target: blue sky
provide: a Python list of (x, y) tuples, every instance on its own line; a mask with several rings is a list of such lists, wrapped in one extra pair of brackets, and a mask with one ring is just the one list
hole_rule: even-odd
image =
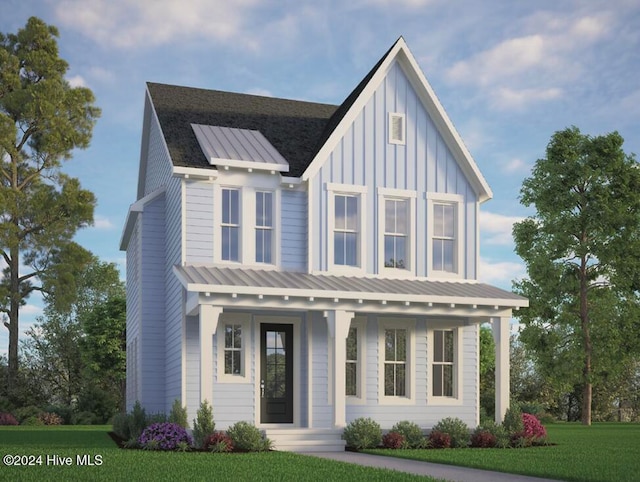
[[(525, 275), (523, 264), (513, 252), (511, 225), (529, 212), (517, 202), (520, 186), (537, 158), (541, 158), (552, 133), (573, 124), (592, 136), (617, 130), (625, 139), (625, 151), (640, 153), (640, 7), (637, 0), (546, 1), (354, 0), (348, 2), (313, 0), (1, 0), (0, 33), (16, 33), (32, 14), (59, 28), (60, 56), (69, 62), (68, 81), (92, 89), (102, 110), (89, 150), (78, 151), (64, 169), (97, 195), (95, 226), (78, 234), (78, 241), (106, 261), (117, 262), (124, 273), (124, 254), (118, 250), (121, 230), (129, 205), (135, 201), (145, 81), (157, 82), (339, 104), (399, 36), (403, 36), (493, 190), (494, 198), (481, 207), (481, 280), (509, 289), (512, 279)], [(21, 327), (25, 330), (40, 312), (40, 300), (32, 297), (21, 315)], [(7, 330), (0, 331), (0, 353), (7, 352)]]

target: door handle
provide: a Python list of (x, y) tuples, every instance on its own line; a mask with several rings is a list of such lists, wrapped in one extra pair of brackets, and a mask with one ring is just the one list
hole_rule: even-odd
[(260, 388), (261, 390), (261, 398), (264, 398), (265, 396), (265, 385), (264, 380), (261, 380)]

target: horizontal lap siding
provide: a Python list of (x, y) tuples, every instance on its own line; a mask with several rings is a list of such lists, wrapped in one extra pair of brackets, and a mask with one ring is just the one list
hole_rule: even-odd
[(137, 346), (140, 329), (141, 310), (140, 289), (140, 258), (141, 254), (140, 245), (140, 224), (138, 220), (135, 226), (126, 253), (127, 267), (126, 276), (127, 284), (126, 307), (126, 339), (127, 349), (126, 372), (126, 404), (127, 410), (131, 410), (136, 400), (140, 399), (138, 366), (139, 368), (139, 353)]
[(282, 190), (282, 195), (281, 226), (281, 259), (282, 268), (286, 270), (297, 271), (305, 271), (307, 268), (307, 194), (304, 192)]
[[(412, 255), (416, 261), (416, 276), (426, 276), (427, 272), (425, 248), (427, 219), (425, 193), (460, 194), (465, 200), (462, 206), (465, 230), (459, 237), (460, 241), (466, 244), (465, 248), (463, 277), (470, 279), (475, 278), (476, 236), (475, 204), (477, 197), (429, 115), (426, 111), (401, 67), (396, 62), (391, 68), (386, 78), (377, 89), (314, 177), (310, 181), (314, 208), (310, 222), (314, 227), (312, 270), (328, 270), (327, 244), (331, 238), (326, 220), (332, 214), (327, 212), (328, 193), (325, 188), (326, 183), (367, 186), (366, 203), (362, 210), (366, 218), (366, 231), (363, 236), (367, 241), (365, 268), (367, 273), (377, 273), (380, 268), (378, 264), (378, 237), (379, 223), (377, 187), (383, 187), (415, 191), (417, 195), (415, 221), (417, 228), (415, 244), (412, 248)], [(406, 145), (388, 144), (388, 112), (404, 113), (406, 121)]]
[(185, 238), (186, 242), (186, 259), (187, 263), (194, 263), (209, 264), (213, 263), (214, 230), (213, 213), (214, 206), (213, 197), (213, 184), (208, 182), (196, 181), (185, 181), (185, 196), (186, 206), (185, 210), (186, 220), (185, 224), (186, 230)]
[(187, 407), (188, 418), (189, 424), (196, 417), (196, 413), (200, 403), (200, 355), (199, 332), (199, 318), (196, 316), (189, 316), (185, 318), (185, 348), (186, 352), (185, 356), (186, 368), (186, 401), (181, 402)]

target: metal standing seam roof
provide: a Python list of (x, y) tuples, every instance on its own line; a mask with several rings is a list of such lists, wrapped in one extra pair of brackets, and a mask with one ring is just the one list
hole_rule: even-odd
[(189, 266), (175, 266), (176, 271), (184, 286), (191, 291), (228, 292), (246, 289), (256, 290), (256, 294), (260, 294), (260, 289), (274, 289), (283, 290), (281, 294), (295, 296), (298, 291), (302, 297), (302, 291), (316, 291), (320, 297), (323, 292), (327, 292), (327, 296), (333, 296), (337, 292), (354, 295), (363, 294), (370, 298), (387, 295), (398, 295), (410, 298), (424, 297), (426, 302), (431, 298), (442, 298), (478, 300), (485, 300), (489, 304), (499, 304), (511, 306), (528, 306), (526, 299), (508, 291), (487, 284), (461, 281), (437, 281), (406, 279), (388, 279), (365, 277), (325, 275), (283, 271), (187, 265)]
[(190, 124), (203, 151), (212, 165), (239, 165), (244, 164), (249, 165), (262, 166), (266, 169), (272, 169), (285, 172), (289, 170), (289, 164), (284, 158), (263, 135), (260, 131), (248, 129), (231, 128), (227, 127)]

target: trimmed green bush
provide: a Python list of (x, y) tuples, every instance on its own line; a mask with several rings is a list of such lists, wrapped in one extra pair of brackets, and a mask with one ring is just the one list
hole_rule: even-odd
[[(511, 441), (510, 436), (504, 427), (495, 423), (494, 421), (489, 421), (480, 424), (474, 431), (474, 435), (481, 432), (487, 432), (495, 437), (495, 447), (500, 448), (509, 448)], [(472, 435), (472, 441), (471, 445), (474, 446), (473, 437)]]
[(186, 406), (182, 406), (180, 400), (176, 399), (173, 403), (167, 422), (175, 423), (185, 428), (189, 428), (187, 410)]
[(453, 448), (463, 448), (468, 446), (470, 441), (470, 432), (468, 427), (461, 419), (453, 417), (448, 417), (438, 422), (432, 429), (434, 431), (448, 434), (450, 437), (450, 446)]
[(271, 440), (264, 438), (262, 432), (252, 424), (245, 421), (240, 421), (229, 428), (226, 433), (229, 438), (231, 439), (236, 450), (251, 452), (257, 452), (269, 450), (271, 447)]
[(45, 424), (40, 419), (40, 418), (36, 416), (31, 416), (24, 419), (21, 423), (21, 425), (30, 426), (40, 426)]
[(401, 421), (392, 426), (391, 432), (395, 432), (400, 434), (404, 437), (406, 445), (410, 448), (420, 448), (424, 447), (426, 440), (420, 427), (416, 423), (409, 421)]
[(524, 424), (522, 418), (522, 412), (518, 404), (512, 404), (507, 410), (504, 417), (502, 424), (507, 433), (511, 437), (516, 436), (524, 431)]
[(194, 446), (201, 449), (206, 438), (214, 432), (215, 428), (215, 424), (213, 419), (212, 408), (206, 399), (205, 401), (201, 403), (196, 415), (196, 419), (193, 420), (193, 438)]
[(116, 414), (113, 418), (112, 425), (112, 431), (119, 437), (123, 440), (127, 440), (131, 439), (130, 428), (129, 415), (121, 412)]
[(141, 405), (139, 401), (136, 401), (130, 415), (129, 422), (129, 430), (130, 438), (138, 439), (148, 424), (147, 421), (146, 411)]
[(350, 422), (345, 428), (342, 437), (346, 442), (347, 446), (358, 450), (370, 448), (374, 448), (380, 445), (382, 441), (382, 434), (380, 425), (372, 419), (361, 417)]
[(27, 406), (16, 409), (14, 412), (15, 417), (19, 421), (21, 425), (24, 425), (24, 421), (29, 418), (36, 418), (43, 412), (40, 408), (36, 406)]

